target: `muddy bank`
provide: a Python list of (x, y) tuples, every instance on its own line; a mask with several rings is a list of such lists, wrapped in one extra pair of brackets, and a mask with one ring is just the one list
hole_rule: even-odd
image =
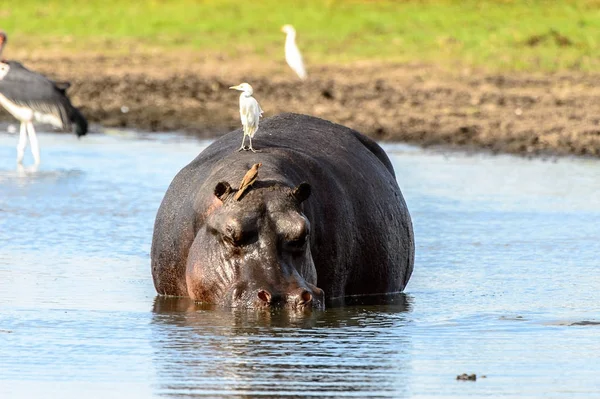
[(598, 77), (576, 73), (548, 74), (488, 74), (472, 70), (450, 73), (428, 66), (361, 63), (343, 67), (327, 65), (309, 68), (309, 80), (301, 83), (283, 63), (264, 64), (260, 61), (171, 57), (134, 57), (108, 58), (97, 56), (73, 58), (53, 56), (21, 59), (29, 66), (54, 78), (73, 82), (70, 92), (74, 104), (79, 105), (90, 121), (108, 127), (136, 128), (155, 131), (179, 130), (206, 136), (219, 135), (239, 126), (237, 102), (238, 94), (226, 88), (243, 81), (250, 82), (267, 117), (283, 112), (296, 112), (314, 115), (349, 126), (378, 140), (402, 141), (426, 146), (444, 145), (484, 149), (499, 152), (530, 154), (571, 154), (600, 156), (600, 90), (597, 86)]

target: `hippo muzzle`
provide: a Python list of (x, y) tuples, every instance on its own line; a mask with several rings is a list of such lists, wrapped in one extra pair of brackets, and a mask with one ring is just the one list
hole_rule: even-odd
[[(246, 272), (241, 275), (241, 280), (234, 284), (225, 297), (227, 306), (263, 309), (270, 308), (283, 308), (300, 311), (308, 309), (324, 309), (325, 297), (323, 290), (308, 282), (291, 266), (281, 265), (274, 267), (265, 267), (263, 262), (253, 265), (243, 265)], [(272, 270), (266, 274), (265, 270)]]
[(255, 306), (260, 308), (269, 307), (274, 308), (279, 307), (283, 307), (295, 310), (313, 309), (324, 309), (324, 294), (322, 290), (314, 286), (311, 288), (298, 288), (285, 293), (273, 293), (273, 291), (261, 289), (256, 294), (257, 299), (255, 302)]

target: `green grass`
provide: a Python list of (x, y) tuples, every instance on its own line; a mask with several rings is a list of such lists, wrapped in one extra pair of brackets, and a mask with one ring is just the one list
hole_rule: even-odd
[(156, 48), (165, 51), (193, 51), (242, 57), (247, 53), (260, 57), (281, 57), (284, 35), (278, 30), (283, 23), (294, 23), (299, 33), (298, 41), (307, 61), (314, 64), (372, 60), (430, 63), (450, 68), (473, 66), (491, 70), (517, 70), (544, 71), (569, 70), (600, 71), (600, 1), (392, 1), (310, 0), (298, 1), (276, 0), (230, 1), (155, 0), (151, 1), (105, 0), (70, 1), (60, 0), (20, 0), (0, 2), (0, 27), (9, 33), (9, 46), (28, 51), (82, 50), (115, 53)]

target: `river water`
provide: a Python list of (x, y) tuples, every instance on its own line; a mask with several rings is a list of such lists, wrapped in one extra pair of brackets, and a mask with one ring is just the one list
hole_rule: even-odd
[[(299, 315), (199, 307), (185, 300), (157, 300), (150, 276), (149, 255), (155, 213), (173, 176), (206, 146), (207, 142), (173, 134), (146, 134), (112, 131), (77, 139), (72, 135), (41, 134), (42, 164), (38, 172), (15, 170), (16, 135), (0, 134), (0, 398), (215, 397), (416, 397), (595, 398), (600, 396), (600, 161), (587, 159), (528, 160), (523, 158), (428, 151), (401, 145), (386, 145), (413, 218), (417, 244), (415, 270), (404, 295), (385, 305), (362, 304)], [(456, 375), (477, 373), (477, 381), (456, 381)]]

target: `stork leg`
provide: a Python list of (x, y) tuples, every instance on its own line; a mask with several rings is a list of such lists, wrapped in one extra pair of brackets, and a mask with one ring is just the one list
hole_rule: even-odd
[(24, 152), (27, 144), (27, 127), (26, 122), (21, 122), (20, 127), (20, 133), (19, 140), (17, 146), (17, 164), (22, 165), (24, 156)]
[(28, 122), (27, 125), (27, 129), (32, 152), (34, 159), (34, 163), (36, 166), (40, 164), (40, 153), (39, 146), (35, 130), (32, 122)]

